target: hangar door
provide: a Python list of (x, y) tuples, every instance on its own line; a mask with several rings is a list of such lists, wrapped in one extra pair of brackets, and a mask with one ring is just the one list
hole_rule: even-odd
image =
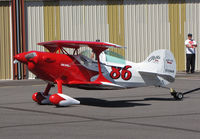
[(11, 62), (12, 57), (11, 50), (11, 22), (10, 15), (11, 10), (10, 3), (8, 2), (0, 2), (0, 32), (1, 30), (0, 37), (0, 79), (12, 79), (12, 72), (11, 67), (12, 69)]

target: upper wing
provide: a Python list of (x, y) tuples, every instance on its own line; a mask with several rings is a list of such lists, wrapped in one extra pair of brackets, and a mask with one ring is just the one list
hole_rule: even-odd
[(116, 44), (105, 42), (101, 42), (85, 41), (76, 41), (60, 40), (54, 40), (56, 41), (51, 41), (38, 43), (38, 45), (41, 45), (48, 49), (51, 52), (55, 52), (60, 48), (65, 47), (67, 48), (80, 49), (78, 48), (83, 47), (87, 46), (93, 49), (93, 51), (97, 51), (101, 52), (111, 47), (118, 48), (122, 48), (121, 46)]

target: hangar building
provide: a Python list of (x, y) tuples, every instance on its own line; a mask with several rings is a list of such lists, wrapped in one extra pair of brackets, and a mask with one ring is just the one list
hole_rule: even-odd
[[(181, 71), (185, 70), (185, 48), (184, 43), (188, 33), (192, 33), (195, 40), (200, 43), (200, 0), (0, 0), (0, 80), (9, 79), (19, 79), (34, 78), (34, 75), (28, 72), (25, 66), (18, 67), (13, 64), (13, 55), (20, 52), (34, 50), (43, 50), (42, 46), (37, 46), (36, 43), (45, 41), (58, 40), (77, 40), (94, 41), (97, 39), (104, 41), (118, 44), (126, 47), (126, 49), (117, 50), (118, 53), (124, 56), (128, 60), (136, 62), (141, 62), (153, 51), (159, 49), (170, 49), (175, 56), (177, 64), (177, 70)], [(196, 69), (200, 71), (200, 49), (198, 47), (196, 57)]]

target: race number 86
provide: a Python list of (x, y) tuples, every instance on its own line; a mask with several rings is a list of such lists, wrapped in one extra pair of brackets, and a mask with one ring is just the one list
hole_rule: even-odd
[[(110, 73), (110, 77), (113, 79), (117, 79), (121, 76), (122, 79), (125, 80), (129, 80), (132, 76), (132, 75), (131, 71), (127, 70), (133, 66), (128, 65), (123, 68), (112, 67), (111, 66), (112, 70)], [(121, 74), (120, 72), (121, 70)]]

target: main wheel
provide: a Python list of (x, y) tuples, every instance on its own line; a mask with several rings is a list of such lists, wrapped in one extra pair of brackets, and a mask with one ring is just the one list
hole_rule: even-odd
[(41, 105), (47, 104), (51, 104), (49, 100), (50, 95), (46, 96), (45, 96), (43, 92), (37, 92), (32, 95), (32, 99), (36, 102)]
[(184, 96), (183, 97), (183, 93), (178, 93), (178, 91), (174, 97), (176, 100), (182, 100)]

